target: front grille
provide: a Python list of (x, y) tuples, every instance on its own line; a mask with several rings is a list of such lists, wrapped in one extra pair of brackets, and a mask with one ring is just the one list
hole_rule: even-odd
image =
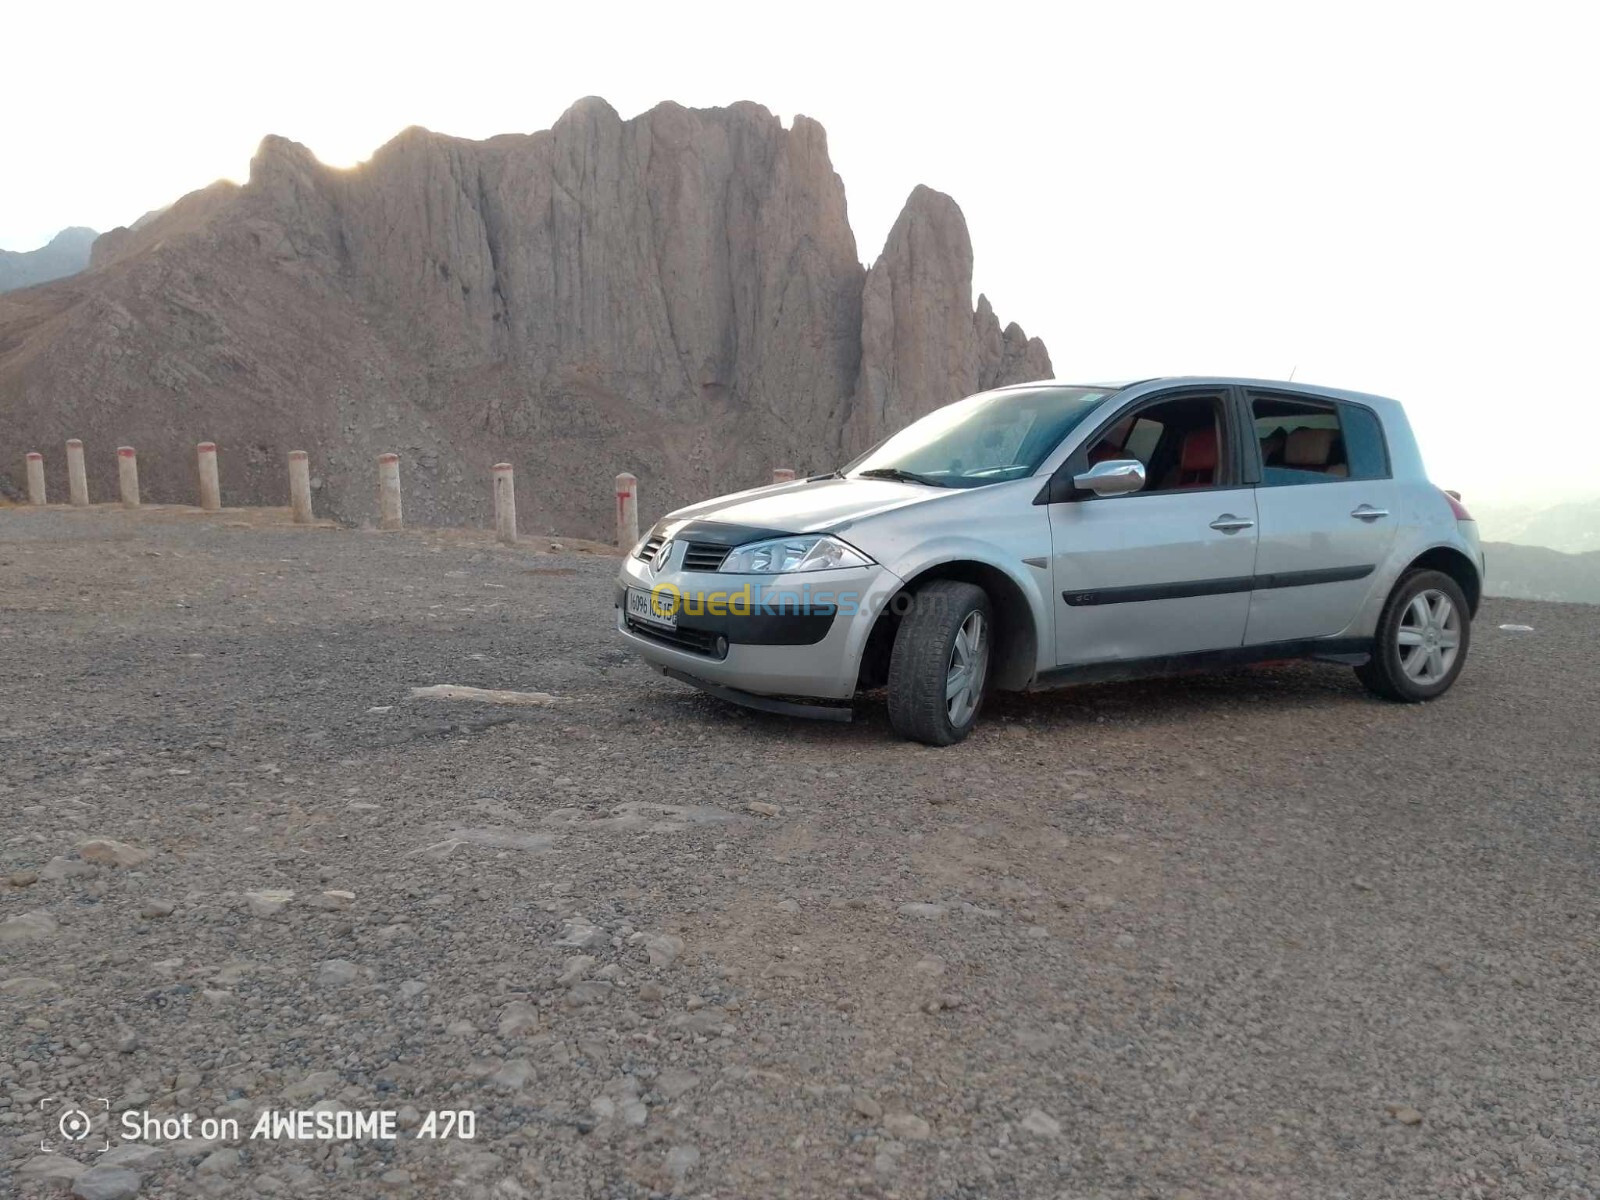
[(659, 535), (652, 534), (645, 541), (635, 557), (647, 561), (651, 559), (657, 551), (664, 539)]
[(717, 646), (718, 634), (706, 631), (686, 628), (670, 629), (637, 621), (630, 617), (626, 621), (628, 629), (639, 636), (682, 650), (712, 658), (720, 659), (726, 657), (726, 648), (718, 654)]
[(713, 572), (719, 570), (730, 551), (730, 547), (701, 543), (690, 543), (686, 546), (681, 568), (686, 571), (698, 571)]

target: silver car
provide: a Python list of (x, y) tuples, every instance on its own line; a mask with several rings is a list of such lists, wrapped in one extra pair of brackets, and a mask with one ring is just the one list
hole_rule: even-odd
[(1430, 700), (1449, 690), (1465, 663), (1484, 570), (1476, 526), (1455, 496), (1430, 484), (1402, 405), (1383, 397), (1292, 383), (1206, 377), (1076, 386), (1045, 382), (996, 389), (949, 404), (912, 424), (839, 471), (713, 499), (670, 513), (625, 557), (615, 597), (617, 633), (660, 672), (738, 703), (790, 714), (848, 719), (857, 692), (886, 685), (890, 721), (900, 734), (934, 745), (954, 744), (971, 730), (989, 690), (1014, 691), (1293, 658), (1348, 664), (1371, 691), (1400, 702)]

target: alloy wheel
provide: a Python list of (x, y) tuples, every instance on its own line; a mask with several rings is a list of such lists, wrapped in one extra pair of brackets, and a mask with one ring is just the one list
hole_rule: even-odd
[(976, 609), (967, 616), (957, 634), (952, 650), (946, 678), (946, 701), (948, 718), (953, 726), (962, 727), (970, 721), (982, 697), (989, 656), (989, 638), (984, 614)]
[(1452, 599), (1440, 590), (1428, 589), (1415, 595), (1408, 604), (1398, 627), (1396, 635), (1401, 666), (1406, 675), (1416, 684), (1429, 685), (1437, 683), (1449, 674), (1459, 653), (1461, 637), (1461, 616)]

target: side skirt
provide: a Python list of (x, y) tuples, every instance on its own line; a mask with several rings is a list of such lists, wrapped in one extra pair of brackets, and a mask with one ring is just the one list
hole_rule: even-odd
[(1372, 638), (1313, 638), (1119, 661), (1068, 665), (1038, 674), (1028, 690), (1042, 690), (1056, 687), (1147, 678), (1216, 670), (1254, 663), (1282, 660), (1307, 659), (1356, 666), (1370, 660), (1373, 647)]

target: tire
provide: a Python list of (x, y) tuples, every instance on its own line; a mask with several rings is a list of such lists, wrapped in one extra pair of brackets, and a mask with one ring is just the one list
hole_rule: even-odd
[[(1372, 692), (1390, 701), (1413, 703), (1434, 699), (1450, 689), (1465, 663), (1470, 643), (1471, 619), (1466, 597), (1455, 580), (1442, 572), (1423, 569), (1404, 574), (1391, 593), (1378, 623), (1371, 660), (1355, 669), (1358, 678)], [(1440, 619), (1440, 598), (1449, 603), (1451, 614)], [(1450, 656), (1450, 638), (1454, 637), (1454, 655)]]
[[(993, 640), (992, 606), (982, 587), (954, 580), (935, 580), (917, 590), (897, 632), (890, 659), (888, 683), (888, 708), (891, 725), (901, 736), (935, 746), (948, 746), (964, 739), (975, 723), (987, 690)], [(969, 687), (952, 698), (950, 692), (962, 660), (968, 665)], [(972, 645), (974, 628), (978, 632), (976, 653)], [(965, 649), (958, 652), (958, 638)]]

